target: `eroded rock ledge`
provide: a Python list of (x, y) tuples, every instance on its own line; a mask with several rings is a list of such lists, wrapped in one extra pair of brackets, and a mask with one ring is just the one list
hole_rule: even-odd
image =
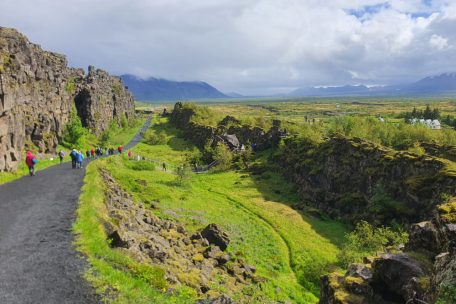
[[(183, 284), (195, 289), (200, 296), (206, 300), (200, 303), (235, 303), (228, 297), (233, 294), (242, 294), (242, 290), (245, 286), (261, 280), (255, 274), (256, 268), (246, 264), (242, 259), (224, 251), (229, 242), (228, 236), (216, 225), (212, 224), (201, 231), (193, 234), (186, 231), (184, 226), (175, 221), (161, 219), (154, 215), (152, 211), (146, 209), (141, 203), (137, 204), (129, 194), (121, 189), (113, 177), (105, 171), (101, 171), (106, 187), (106, 204), (110, 218), (105, 226), (112, 245), (139, 262), (160, 266), (166, 271), (166, 279), (169, 284), (170, 288)], [(219, 291), (222, 287), (228, 295)]]

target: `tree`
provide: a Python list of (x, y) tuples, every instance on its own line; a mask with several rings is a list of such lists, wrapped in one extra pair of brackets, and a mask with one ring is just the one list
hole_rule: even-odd
[(433, 112), (432, 111), (429, 105), (429, 103), (426, 107), (425, 111), (424, 109), (423, 118), (426, 119), (432, 119)]
[(68, 122), (65, 127), (63, 138), (64, 142), (65, 142), (73, 146), (77, 146), (80, 145), (82, 139), (87, 132), (87, 130), (82, 126), (82, 122), (80, 118), (77, 114), (77, 112), (75, 108), (71, 111), (69, 122), (68, 120)]

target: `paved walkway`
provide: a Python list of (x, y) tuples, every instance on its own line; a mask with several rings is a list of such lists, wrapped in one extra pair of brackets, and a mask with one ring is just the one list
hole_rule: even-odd
[[(95, 293), (92, 287), (84, 280), (82, 276), (87, 266), (85, 260), (77, 254), (73, 245), (74, 239), (71, 228), (75, 218), (75, 213), (86, 169), (76, 170), (71, 169), (71, 162), (38, 171), (35, 177), (28, 176), (4, 185), (0, 186), (0, 304), (29, 304), (99, 303), (100, 299)], [(141, 140), (141, 131), (147, 129), (150, 124), (150, 118), (125, 149), (131, 148)]]

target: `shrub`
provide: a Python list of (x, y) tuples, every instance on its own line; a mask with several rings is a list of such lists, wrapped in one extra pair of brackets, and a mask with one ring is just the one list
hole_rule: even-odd
[(84, 136), (88, 133), (86, 129), (82, 126), (82, 122), (80, 118), (77, 114), (77, 112), (75, 108), (74, 107), (70, 115), (70, 118), (64, 129), (63, 138), (64, 142), (71, 146), (80, 146), (83, 140)]
[(188, 183), (191, 178), (191, 170), (187, 167), (189, 166), (183, 165), (185, 166), (179, 166), (177, 169), (176, 173), (177, 175), (176, 180), (179, 185), (184, 185)]
[(121, 118), (121, 127), (124, 129), (128, 128), (129, 125), (128, 120), (125, 114), (123, 114)]
[(162, 131), (156, 133), (150, 129), (143, 134), (143, 142), (144, 142), (151, 145), (159, 145), (166, 144), (166, 134)]
[(218, 143), (212, 152), (214, 161), (218, 162), (217, 168), (221, 170), (226, 170), (230, 168), (233, 157), (233, 156), (229, 148), (225, 145), (221, 143)]
[(364, 256), (376, 255), (377, 252), (384, 251), (386, 247), (399, 245), (407, 242), (408, 238), (408, 234), (402, 230), (394, 231), (388, 227), (380, 227), (376, 228), (364, 221), (360, 221), (356, 226), (355, 230), (346, 235), (346, 241), (338, 257), (343, 266), (346, 267), (351, 263), (356, 262), (360, 262)]
[(439, 290), (439, 296), (436, 302), (436, 304), (456, 303), (456, 286), (454, 285), (442, 285)]

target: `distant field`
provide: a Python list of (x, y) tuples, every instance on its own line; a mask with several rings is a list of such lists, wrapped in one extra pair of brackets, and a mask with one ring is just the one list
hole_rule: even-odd
[[(185, 100), (185, 102), (192, 102), (210, 107), (215, 110), (225, 115), (234, 115), (237, 117), (247, 117), (258, 116), (268, 118), (277, 118), (291, 121), (299, 123), (304, 121), (306, 116), (310, 119), (321, 119), (343, 115), (381, 115), (386, 117), (393, 118), (398, 114), (405, 111), (411, 111), (413, 107), (424, 108), (428, 103), (432, 107), (438, 107), (441, 111), (442, 116), (449, 115), (456, 115), (456, 97), (421, 97), (417, 98), (407, 97), (386, 98), (378, 97), (336, 97), (332, 98), (264, 98), (224, 99), (193, 100)], [(168, 102), (157, 102), (151, 103), (137, 102), (137, 107), (144, 108), (153, 108), (159, 110), (165, 108), (172, 109), (175, 102), (170, 101)]]

